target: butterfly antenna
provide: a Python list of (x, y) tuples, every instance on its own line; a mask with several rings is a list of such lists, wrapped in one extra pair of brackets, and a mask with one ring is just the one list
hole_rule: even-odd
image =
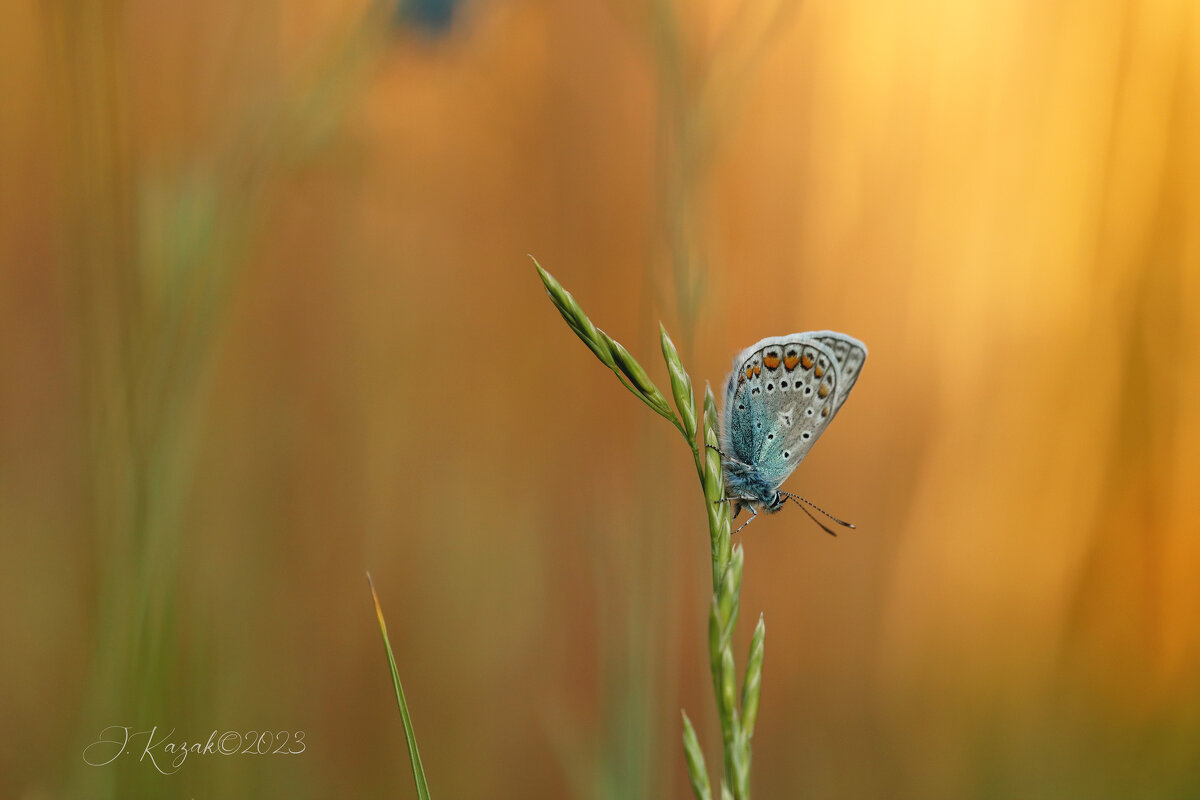
[(826, 532), (835, 537), (837, 536), (836, 532), (827, 526), (816, 517), (802, 504), (794, 496), (788, 495), (816, 524)]
[(788, 492), (782, 492), (787, 496), (791, 498), (799, 504), (801, 502), (806, 504), (843, 527), (854, 529), (857, 527), (853, 524), (842, 520), (836, 517), (805, 498), (799, 496)]

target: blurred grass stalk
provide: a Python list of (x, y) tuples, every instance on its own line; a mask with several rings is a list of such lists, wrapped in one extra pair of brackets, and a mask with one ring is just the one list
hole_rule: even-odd
[(647, 36), (658, 93), (656, 130), (660, 222), (666, 246), (684, 361), (693, 356), (694, 336), (708, 271), (703, 240), (702, 190), (716, 150), (730, 123), (740, 118), (736, 108), (752, 73), (773, 38), (783, 29), (785, 19), (799, 4), (794, 0), (742, 0), (707, 53), (699, 40), (705, 25), (694, 25), (691, 32), (684, 21), (686, 13), (703, 22), (706, 9), (673, 0), (653, 0), (633, 13), (646, 15), (639, 25)]
[[(299, 165), (327, 141), (363, 79), (364, 70), (383, 45), (389, 5), (376, 4), (335, 46), (315, 72), (261, 113), (235, 120), (233, 143), (217, 153), (192, 153), (193, 162), (165, 175), (144, 168), (155, 156), (133, 135), (135, 102), (125, 39), (124, 5), (102, 1), (50, 7), (47, 31), (62, 106), (65, 168), (65, 254), (77, 328), (89, 524), (100, 586), (93, 633), (91, 674), (79, 723), (81, 741), (110, 724), (152, 725), (183, 716), (170, 689), (180, 674), (178, 570), (187, 494), (202, 422), (203, 402), (222, 318), (254, 242), (265, 195), (281, 165)], [(151, 769), (135, 762), (100, 770), (77, 765), (69, 794), (93, 798), (150, 797), (163, 791)], [(192, 669), (189, 684), (201, 703), (207, 692)]]
[[(660, 325), (661, 350), (670, 376), (675, 411), (639, 363), (621, 344), (593, 325), (571, 294), (534, 260), (537, 270), (550, 298), (570, 328), (631, 393), (674, 426), (689, 444), (704, 496), (709, 529), (713, 592), (709, 615), (709, 665), (722, 733), (724, 778), (721, 784), (721, 798), (750, 800), (751, 741), (759, 703), (765, 625), (761, 615), (756, 626), (739, 699), (732, 639), (738, 613), (744, 555), (741, 546), (731, 546), (731, 518), (725, 497), (721, 460), (718, 452), (719, 430), (715, 402), (710, 388), (706, 388), (702, 420), (703, 446), (697, 440), (697, 420), (693, 385), (665, 328)], [(697, 800), (713, 800), (705, 760), (689, 718), (685, 714), (683, 739), (691, 783)]]
[[(658, 96), (655, 108), (656, 224), (663, 250), (652, 255), (643, 277), (648, 305), (674, 311), (684, 363), (693, 359), (697, 321), (703, 305), (708, 268), (703, 230), (704, 187), (715, 151), (729, 123), (739, 118), (735, 105), (771, 39), (782, 30), (787, 12), (797, 7), (795, 0), (754, 0), (740, 3), (711, 49), (699, 40), (709, 8), (666, 0), (630, 4), (617, 0), (613, 5), (645, 44)], [(631, 796), (652, 796), (672, 793), (671, 776), (653, 772), (662, 759), (661, 712), (678, 693), (679, 646), (662, 647), (678, 635), (678, 570), (672, 569), (670, 521), (664, 517), (659, 495), (677, 490), (672, 473), (651, 492), (649, 477), (663, 477), (659, 467), (664, 457), (655, 437), (639, 436), (635, 472), (638, 525), (645, 529), (633, 536), (639, 555), (620, 562), (629, 568), (623, 592), (605, 592), (597, 601), (613, 606), (612, 625), (602, 631), (606, 699), (603, 744), (594, 758), (566, 754), (567, 763), (593, 762), (591, 783), (576, 779), (578, 796), (619, 800)], [(660, 333), (648, 325), (639, 328), (636, 340), (647, 348)], [(602, 535), (599, 544), (624, 551), (624, 544)], [(611, 573), (596, 585), (612, 585)]]

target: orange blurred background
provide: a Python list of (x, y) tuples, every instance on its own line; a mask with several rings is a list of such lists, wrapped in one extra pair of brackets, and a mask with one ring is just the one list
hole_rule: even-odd
[[(363, 572), (378, 586), (435, 798), (688, 798), (678, 709), (696, 721), (711, 767), (721, 762), (704, 646), (709, 592), (707, 528), (688, 453), (673, 430), (630, 397), (559, 320), (525, 255), (532, 252), (665, 387), (656, 323), (667, 324), (695, 380), (720, 386), (733, 354), (764, 336), (831, 327), (865, 340), (872, 352), (852, 400), (788, 485), (859, 527), (833, 540), (792, 509), (748, 529), (738, 653), (761, 610), (768, 630), (753, 783), (759, 798), (1200, 798), (1200, 11), (1185, 1), (915, 2), (421, 0), (386, 9), (334, 3), (15, 2), (0, 8), (0, 638), (0, 797), (412, 797), (408, 759)], [(88, 767), (80, 753), (108, 725), (171, 729), (190, 741), (220, 730), (305, 730), (308, 750), (296, 756), (195, 757), (169, 777), (137, 764)]]

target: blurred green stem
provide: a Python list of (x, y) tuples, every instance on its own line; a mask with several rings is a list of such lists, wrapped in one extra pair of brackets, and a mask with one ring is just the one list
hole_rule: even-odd
[[(255, 96), (234, 119), (232, 140), (223, 145), (199, 147), (168, 167), (148, 156), (150, 141), (139, 140), (137, 85), (129, 33), (131, 9), (116, 0), (90, 0), (72, 4), (46, 4), (46, 43), (64, 124), (59, 127), (64, 175), (71, 177), (63, 198), (64, 283), (71, 287), (79, 362), (80, 407), (89, 542), (95, 554), (98, 589), (93, 619), (90, 682), (79, 717), (80, 736), (87, 741), (99, 727), (121, 720), (140, 725), (186, 716), (190, 704), (205, 706), (205, 681), (194, 682), (187, 697), (172, 689), (179, 665), (181, 551), (187, 526), (186, 503), (203, 423), (204, 400), (223, 317), (249, 251), (270, 179), (285, 165), (301, 163), (328, 139), (386, 38), (385, 5), (379, 2), (345, 35), (331, 39), (330, 54), (295, 86), (264, 104)], [(130, 760), (99, 771), (74, 758), (66, 795), (94, 798), (147, 797), (161, 791), (154, 774)]]

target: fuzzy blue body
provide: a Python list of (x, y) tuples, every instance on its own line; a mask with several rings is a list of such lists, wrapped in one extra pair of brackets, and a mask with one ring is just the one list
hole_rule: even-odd
[(761, 471), (751, 466), (723, 459), (726, 496), (733, 498), (735, 519), (745, 504), (773, 513), (781, 509), (786, 499), (779, 491), (778, 485), (767, 479)]
[(856, 339), (834, 331), (818, 331), (765, 339), (738, 354), (724, 390), (723, 461), (726, 495), (734, 505), (735, 517), (744, 505), (754, 510), (779, 511), (787, 497), (779, 488), (805, 456), (844, 403), (859, 374), (867, 354), (866, 347)]

